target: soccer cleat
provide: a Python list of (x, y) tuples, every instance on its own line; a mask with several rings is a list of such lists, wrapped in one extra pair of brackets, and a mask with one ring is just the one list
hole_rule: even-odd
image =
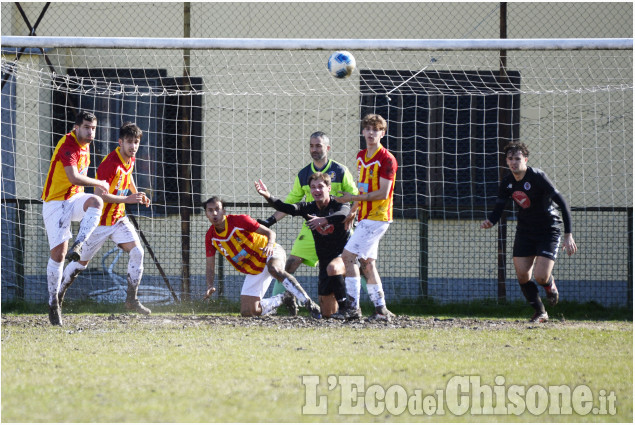
[(307, 299), (304, 305), (310, 313), (311, 317), (315, 319), (320, 319), (322, 318), (321, 311), (320, 307), (310, 299)]
[(287, 291), (285, 291), (283, 298), (283, 303), (287, 309), (291, 317), (292, 316), (297, 316), (298, 312), (298, 306), (295, 297), (291, 292)]
[(555, 284), (555, 280), (552, 280), (552, 282), (550, 286), (545, 288), (547, 301), (551, 306), (555, 306), (558, 303), (559, 299), (559, 293), (557, 288)]
[(62, 326), (61, 307), (60, 309), (59, 303), (53, 303), (55, 304), (49, 306), (49, 320), (51, 325), (56, 326)]
[(81, 250), (83, 243), (81, 243), (75, 242), (69, 250), (65, 257), (66, 260), (70, 262), (75, 261), (80, 261), (80, 256)]
[(343, 309), (331, 315), (331, 318), (338, 320), (354, 320), (362, 318), (362, 313), (360, 308), (354, 308), (349, 306), (349, 307)]
[(531, 323), (543, 323), (548, 321), (549, 317), (547, 313), (548, 312), (536, 312), (529, 321)]
[(151, 314), (151, 310), (142, 305), (138, 299), (136, 299), (132, 301), (126, 301), (125, 305), (126, 309), (135, 311), (138, 313), (142, 314), (147, 315)]
[(390, 322), (395, 316), (395, 314), (394, 314), (388, 310), (385, 306), (378, 306), (380, 307), (376, 307), (375, 313), (371, 315), (368, 319), (370, 321), (383, 321)]

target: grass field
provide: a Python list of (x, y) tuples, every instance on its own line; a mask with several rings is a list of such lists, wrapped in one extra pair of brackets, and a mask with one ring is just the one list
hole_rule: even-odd
[[(118, 313), (67, 314), (64, 328), (50, 327), (44, 314), (2, 314), (2, 422), (419, 422), (423, 421), (536, 422), (633, 422), (633, 321), (559, 320), (536, 326), (519, 319), (410, 316), (401, 315), (391, 324), (341, 323), (330, 320), (314, 321), (306, 317), (280, 317), (245, 319), (232, 315), (176, 313), (162, 312), (147, 317)], [(556, 414), (560, 404), (546, 397), (550, 386), (565, 386), (574, 393), (572, 414)], [(480, 403), (506, 410), (507, 414), (480, 414)], [(487, 401), (491, 391), (494, 403)]]

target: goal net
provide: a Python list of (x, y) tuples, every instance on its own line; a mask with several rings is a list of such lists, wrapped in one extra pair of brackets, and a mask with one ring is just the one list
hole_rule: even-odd
[[(382, 142), (398, 159), (394, 220), (380, 245), (378, 264), (388, 302), (415, 302), (427, 298), (442, 302), (521, 298), (510, 256), (517, 213), (510, 203), (502, 226), (483, 231), (478, 226), (493, 207), (500, 177), (505, 173), (501, 149), (510, 140), (521, 140), (530, 147), (529, 165), (544, 170), (572, 207), (574, 237), (580, 249), (574, 257), (559, 256), (554, 273), (564, 300), (632, 306), (633, 107), (632, 40), (505, 40), (427, 40), (352, 40), (74, 39), (3, 36), (2, 62), (2, 300), (47, 301), (46, 268), (49, 250), (41, 214), (41, 193), (55, 143), (71, 129), (77, 110), (93, 111), (98, 118), (97, 138), (91, 147), (91, 177), (102, 159), (117, 146), (118, 129), (125, 120), (137, 123), (144, 132), (134, 175), (137, 186), (152, 199), (151, 207), (127, 206), (127, 212), (139, 226), (145, 247), (145, 269), (140, 293), (142, 302), (157, 303), (201, 298), (205, 289), (205, 233), (210, 225), (199, 203), (214, 194), (224, 199), (228, 213), (242, 213), (264, 219), (274, 212), (254, 190), (253, 182), (262, 178), (274, 195), (285, 198), (299, 170), (310, 163), (309, 135), (323, 130), (331, 140), (330, 158), (348, 166), (355, 177), (355, 154), (365, 146), (360, 130), (360, 117), (377, 112), (388, 120), (388, 134)], [(122, 302), (128, 257), (108, 241), (67, 293), (69, 298)], [(358, 64), (350, 78), (337, 80), (328, 73), (325, 63), (333, 50), (349, 50)], [(243, 279), (223, 259), (217, 268), (220, 297), (237, 301)], [(290, 216), (273, 227), (288, 254), (303, 222)], [(303, 266), (295, 274), (311, 296), (317, 297), (317, 270)]]

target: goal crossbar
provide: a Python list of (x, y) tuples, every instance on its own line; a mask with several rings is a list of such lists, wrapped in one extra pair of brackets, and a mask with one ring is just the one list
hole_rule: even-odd
[(2, 36), (0, 40), (3, 47), (48, 48), (103, 48), (126, 49), (199, 49), (238, 50), (336, 50), (340, 49), (361, 50), (422, 50), (426, 51), (479, 50), (633, 50), (633, 38), (585, 38), (575, 39), (571, 38), (551, 39), (283, 39), (261, 38), (144, 38), (122, 37), (53, 37), (31, 36)]

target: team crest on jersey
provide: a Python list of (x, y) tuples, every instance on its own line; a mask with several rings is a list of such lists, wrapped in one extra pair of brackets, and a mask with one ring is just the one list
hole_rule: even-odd
[(531, 186), (532, 185), (528, 182), (525, 182), (523, 187), (524, 187), (525, 190), (530, 190)]
[(332, 182), (335, 182), (336, 174), (334, 171), (330, 171), (327, 173), (331, 179)]
[(512, 193), (512, 197), (517, 204), (522, 208), (525, 209), (530, 207), (531, 203), (529, 198), (525, 192), (521, 191), (516, 191)]

